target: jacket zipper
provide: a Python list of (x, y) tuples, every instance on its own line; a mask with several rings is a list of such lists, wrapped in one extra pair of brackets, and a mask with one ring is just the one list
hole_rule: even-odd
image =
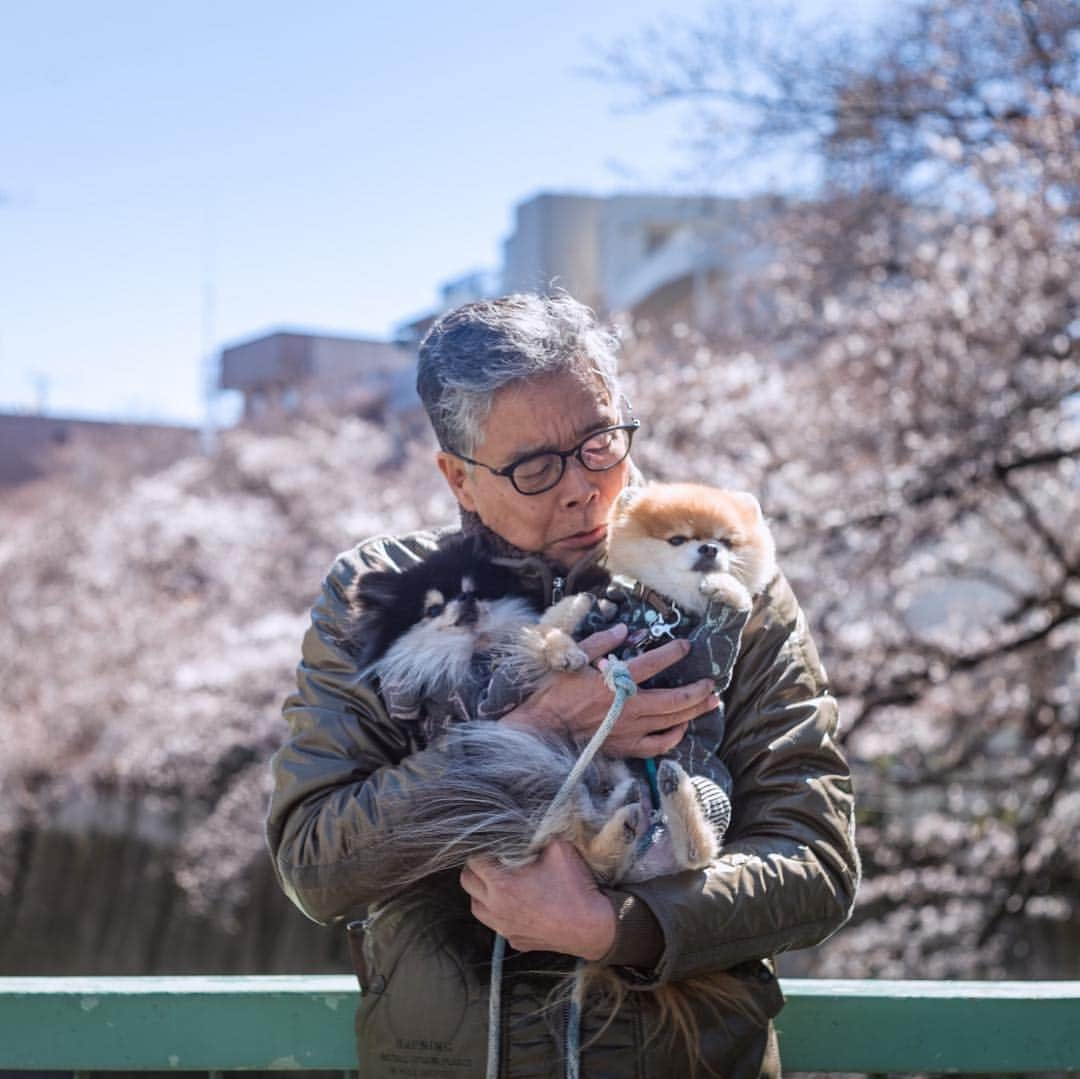
[(552, 585), (552, 593), (551, 604), (554, 605), (562, 600), (565, 587), (565, 578), (557, 576), (553, 578)]

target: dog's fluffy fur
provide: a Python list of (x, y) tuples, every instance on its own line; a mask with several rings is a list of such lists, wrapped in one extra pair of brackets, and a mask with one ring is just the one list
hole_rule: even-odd
[(529, 863), (550, 840), (568, 840), (578, 849), (598, 881), (607, 884), (636, 881), (689, 868), (703, 868), (715, 851), (714, 833), (702, 816), (688, 776), (674, 761), (662, 761), (658, 770), (661, 814), (669, 835), (666, 841), (653, 843), (644, 859), (637, 849), (651, 822), (646, 792), (623, 761), (598, 754), (561, 812), (548, 821), (544, 817), (577, 758), (577, 748), (569, 739), (553, 734), (544, 735), (496, 723), (463, 723), (451, 728), (444, 744), (452, 762), (444, 775), (416, 776), (386, 812), (396, 820), (394, 847), (384, 864), (367, 877), (366, 887), (376, 893), (389, 896), (435, 873), (462, 866), (471, 856), (491, 856), (510, 868)]
[(723, 602), (741, 611), (750, 608), (753, 596), (762, 590), (775, 573), (775, 546), (757, 500), (749, 493), (687, 483), (670, 483), (628, 489), (615, 503), (609, 525), (608, 564), (612, 571), (639, 580), (693, 613), (703, 614), (711, 601)]
[(372, 572), (361, 576), (349, 598), (350, 619), (338, 642), (360, 662), (366, 672), (377, 670), (382, 683), (418, 685), (434, 695), (465, 678), (475, 655), (517, 637), (525, 627), (535, 624), (540, 614), (540, 603), (522, 593), (515, 574), (482, 556), (475, 541), (459, 539), (441, 547), (424, 560), (402, 572)]

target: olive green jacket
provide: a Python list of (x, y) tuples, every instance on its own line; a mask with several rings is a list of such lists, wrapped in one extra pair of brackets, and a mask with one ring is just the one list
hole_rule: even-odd
[[(633, 904), (643, 904), (664, 935), (662, 955), (652, 970), (617, 968), (634, 989), (615, 1020), (590, 1044), (604, 1015), (584, 1009), (580, 1075), (655, 1078), (691, 1073), (662, 1039), (647, 1040), (653, 986), (728, 969), (745, 980), (765, 1014), (775, 1015), (783, 1001), (767, 958), (785, 950), (816, 945), (836, 931), (850, 915), (859, 878), (850, 772), (836, 741), (837, 709), (802, 613), (782, 574), (757, 599), (743, 636), (732, 682), (725, 695), (727, 725), (722, 754), (734, 778), (734, 817), (721, 853), (710, 867), (626, 886)], [(413, 776), (449, 766), (438, 741), (424, 747), (412, 728), (392, 721), (371, 684), (338, 645), (349, 590), (359, 575), (373, 569), (403, 569), (433, 550), (438, 532), (371, 540), (339, 557), (325, 582), (304, 641), (296, 691), (284, 703), (291, 734), (273, 760), (274, 788), (267, 825), (268, 840), (280, 886), (304, 913), (321, 924), (368, 918), (354, 948), (363, 991), (357, 1021), (361, 1076), (483, 1076), (488, 1022), (486, 971), (454, 946), (432, 947), (411, 907), (393, 901), (368, 910), (375, 897), (364, 889), (369, 866), (393, 850), (395, 820), (382, 811), (386, 794), (406, 791)], [(541, 1008), (552, 983), (538, 969), (566, 969), (566, 957), (529, 952), (509, 958), (502, 986), (503, 1076), (561, 1076), (560, 1038)], [(778, 1074), (774, 1033), (733, 1014), (722, 1022), (703, 1016), (701, 1055), (717, 1073), (729, 1077)], [(536, 558), (521, 562), (520, 573), (540, 575), (550, 599), (552, 572)], [(467, 912), (467, 896), (449, 880), (445, 904)], [(618, 932), (631, 932), (634, 918), (625, 918)], [(561, 587), (573, 591), (573, 570)]]

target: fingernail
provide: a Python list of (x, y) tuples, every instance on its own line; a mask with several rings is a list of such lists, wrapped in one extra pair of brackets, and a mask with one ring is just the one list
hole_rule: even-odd
[(685, 639), (680, 639), (681, 650), (684, 655), (690, 652), (692, 646), (689, 640)]
[(624, 637), (628, 632), (628, 626), (624, 623), (620, 622), (611, 627), (611, 632), (615, 634), (619, 637)]
[(717, 694), (713, 693), (707, 699), (707, 703), (711, 709), (719, 707), (721, 700)]

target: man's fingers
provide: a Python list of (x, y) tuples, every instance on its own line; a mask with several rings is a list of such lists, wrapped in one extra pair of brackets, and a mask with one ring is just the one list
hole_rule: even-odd
[(718, 706), (721, 698), (713, 691), (713, 681), (706, 679), (686, 687), (677, 687), (673, 689), (643, 690), (627, 704), (627, 708), (607, 743), (608, 751), (617, 756), (647, 757), (659, 755), (675, 747), (684, 735), (690, 721)]
[(648, 651), (629, 660), (627, 666), (635, 682), (639, 685), (684, 657), (690, 650), (689, 642), (679, 639), (665, 643), (660, 647)]
[(681, 723), (666, 731), (647, 736), (642, 740), (649, 756), (658, 756), (675, 748), (682, 740), (688, 728), (688, 723)]
[(667, 720), (676, 714), (696, 708), (694, 715), (701, 714), (720, 702), (718, 698), (707, 705), (705, 701), (714, 696), (714, 684), (712, 679), (705, 678), (688, 685), (662, 689), (650, 689), (640, 690), (627, 706), (634, 717), (659, 717)]
[(580, 641), (579, 645), (588, 657), (590, 663), (614, 650), (624, 641), (628, 632), (628, 627), (623, 623), (618, 623), (610, 628), (594, 633)]
[(706, 698), (670, 716), (670, 720), (677, 723), (687, 723), (700, 716), (718, 707), (721, 703), (721, 698), (715, 694), (709, 694)]
[(662, 716), (641, 716), (635, 726), (641, 736), (652, 735), (667, 731), (677, 725), (685, 726), (698, 717), (715, 707), (720, 699), (712, 695), (690, 706)]
[[(690, 650), (689, 642), (680, 639), (668, 642), (661, 646), (634, 657), (627, 662), (628, 669), (635, 682), (639, 685), (684, 657)], [(629, 628), (623, 623), (617, 623), (612, 627), (595, 633), (581, 640), (579, 644), (591, 663), (607, 655), (624, 642)]]
[(662, 731), (649, 734), (642, 737), (627, 751), (627, 755), (635, 757), (645, 758), (659, 756), (676, 747), (685, 735), (688, 724), (684, 722)]

